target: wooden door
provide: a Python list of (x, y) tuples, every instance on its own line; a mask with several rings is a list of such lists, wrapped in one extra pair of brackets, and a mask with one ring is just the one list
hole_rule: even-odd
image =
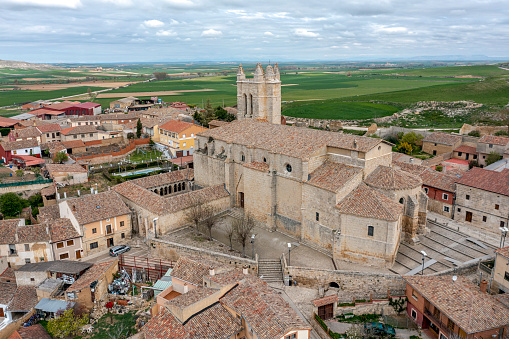
[(333, 318), (333, 304), (327, 304), (329, 305), (324, 305), (319, 307), (318, 310), (318, 314), (321, 319), (324, 320), (328, 319)]
[(108, 238), (107, 241), (107, 246), (110, 247), (114, 246), (113, 238)]
[(244, 208), (244, 192), (239, 192), (239, 197), (240, 207), (243, 208)]
[(467, 211), (466, 214), (466, 218), (464, 219), (468, 222), (472, 222), (472, 212)]
[(0, 317), (5, 317), (4, 313), (4, 309), (2, 308), (0, 308)]
[(82, 255), (81, 257), (81, 250), (76, 250), (76, 259), (81, 259)]

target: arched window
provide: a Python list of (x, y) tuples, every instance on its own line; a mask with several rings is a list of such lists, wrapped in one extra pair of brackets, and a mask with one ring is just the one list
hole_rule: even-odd
[(186, 188), (186, 184), (184, 181), (182, 184), (182, 190), (185, 190)]
[(336, 282), (330, 282), (329, 285), (329, 287), (335, 288), (339, 288), (339, 284)]
[(265, 164), (267, 161), (267, 160), (264, 156), (263, 161)]
[(208, 155), (208, 149), (207, 144), (205, 144), (203, 149), (203, 153)]
[(405, 202), (404, 198), (400, 198), (399, 201), (400, 204), (404, 204)]
[(168, 193), (168, 187), (165, 187), (164, 190), (164, 195), (167, 195)]
[(292, 171), (292, 166), (290, 164), (286, 164), (286, 171), (289, 173), (293, 172)]
[(254, 113), (253, 108), (253, 97), (251, 93), (250, 96), (250, 116), (252, 117)]
[(372, 226), (368, 226), (368, 236), (374, 236), (374, 227)]
[(172, 192), (172, 186), (170, 186), (172, 185), (168, 186), (168, 193), (171, 194)]
[(154, 193), (159, 194), (159, 192), (157, 188), (156, 190), (155, 188)]
[(243, 152), (241, 152), (241, 157), (240, 157), (242, 162), (245, 162), (245, 156)]
[(181, 189), (181, 183), (179, 183), (178, 186), (178, 190), (180, 193)]
[(174, 192), (177, 192), (177, 184), (174, 184)]
[(160, 193), (159, 191), (160, 196), (163, 196), (163, 190), (161, 187)]
[(245, 115), (247, 116), (249, 114), (248, 109), (248, 103), (247, 96), (248, 95), (244, 94), (244, 99)]

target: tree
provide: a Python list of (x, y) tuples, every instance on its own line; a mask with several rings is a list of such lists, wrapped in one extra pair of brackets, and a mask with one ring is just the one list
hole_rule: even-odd
[(212, 230), (216, 224), (218, 220), (216, 216), (216, 209), (213, 207), (209, 205), (204, 205), (203, 207), (202, 205), (203, 218), (203, 222), (202, 220), (203, 225), (207, 228), (209, 235), (209, 240), (212, 241)]
[(399, 297), (401, 298), (389, 298), (389, 305), (392, 306), (395, 311), (398, 315), (404, 310), (406, 309), (405, 304), (406, 300), (406, 296), (405, 298)]
[(414, 132), (410, 132), (403, 135), (400, 140), (402, 142), (406, 142), (413, 146), (416, 146), (418, 142), (420, 142), (423, 138), (423, 136)]
[(130, 139), (134, 139), (135, 138), (135, 134), (131, 132), (127, 134), (127, 138)]
[(407, 142), (401, 142), (398, 147), (398, 150), (403, 152), (404, 153), (408, 155), (412, 153), (413, 149), (411, 145)]
[(199, 226), (200, 222), (204, 219), (204, 217), (206, 214), (206, 208), (203, 208), (203, 200), (196, 197), (192, 197), (190, 196), (191, 201), (191, 205), (188, 209), (186, 213), (184, 219), (185, 217), (186, 222), (190, 223), (194, 225), (196, 229), (196, 231), (199, 231)]
[(167, 77), (167, 73), (165, 72), (154, 72), (153, 74), (157, 81), (158, 79), (158, 81), (165, 80)]
[(439, 165), (437, 165), (436, 167), (435, 165), (435, 170), (438, 172), (442, 172), (443, 170), (443, 166)]
[(502, 136), (506, 137), (509, 136), (509, 133), (507, 131), (501, 130), (494, 133), (495, 136)]
[(155, 143), (150, 136), (149, 141), (149, 145), (152, 150), (155, 146)]
[(16, 175), (17, 176), (21, 178), (23, 181), (25, 174), (24, 170), (20, 169), (15, 171)]
[(47, 328), (50, 335), (57, 338), (63, 338), (76, 335), (78, 330), (82, 327), (88, 323), (88, 315), (76, 316), (73, 309), (70, 308), (64, 311), (58, 311), (56, 317), (48, 321)]
[(361, 339), (365, 337), (365, 332), (363, 327), (359, 324), (354, 324), (345, 332), (346, 338), (347, 339)]
[(57, 152), (54, 157), (53, 160), (53, 162), (58, 163), (63, 163), (67, 161), (68, 159), (68, 155), (64, 152)]
[(233, 251), (233, 240), (235, 233), (235, 229), (233, 223), (226, 223), (224, 227), (223, 228), (228, 238), (230, 247), (230, 251)]
[(499, 154), (493, 151), (486, 157), (486, 166), (488, 166), (502, 159), (502, 156)]
[(17, 217), (24, 207), (27, 207), (28, 205), (27, 201), (23, 199), (18, 195), (14, 193), (6, 193), (1, 195), (0, 196), (0, 210), (3, 215), (7, 217)]
[(252, 233), (252, 231), (255, 225), (254, 220), (251, 216), (247, 215), (235, 220), (233, 224), (233, 227), (235, 231), (235, 237), (238, 242), (242, 245), (242, 249), (243, 257), (245, 257), (245, 250), (246, 244)]
[(36, 176), (36, 177), (40, 176), (41, 170), (41, 168), (39, 167), (34, 167), (32, 170), (32, 171)]
[(140, 138), (142, 133), (142, 129), (143, 127), (140, 119), (138, 119), (136, 127), (136, 137), (139, 139)]

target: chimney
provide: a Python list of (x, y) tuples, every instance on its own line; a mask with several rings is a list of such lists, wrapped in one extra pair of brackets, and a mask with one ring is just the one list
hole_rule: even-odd
[(209, 267), (209, 274), (210, 276), (214, 276), (215, 274), (215, 272), (214, 267), (210, 266)]
[(487, 286), (488, 282), (487, 281), (483, 279), (480, 284), (480, 288), (481, 292), (486, 293), (487, 293)]
[(243, 267), (243, 274), (246, 275), (248, 274), (248, 267), (249, 266), (245, 265)]
[(355, 138), (353, 144), (354, 148), (357, 148), (357, 141)]
[(184, 294), (188, 292), (188, 285), (186, 282), (184, 285)]

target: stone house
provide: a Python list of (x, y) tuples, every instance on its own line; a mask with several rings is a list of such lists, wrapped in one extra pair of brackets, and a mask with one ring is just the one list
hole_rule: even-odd
[(435, 132), (425, 137), (422, 141), (422, 151), (429, 154), (436, 155), (440, 155), (446, 153), (451, 153), (460, 146), (463, 138), (459, 135), (455, 135), (447, 133), (439, 132)]
[(63, 183), (71, 185), (79, 184), (88, 182), (88, 171), (84, 168), (76, 163), (72, 164), (46, 164), (45, 169), (47, 171), (47, 175), (57, 183)]
[(42, 133), (37, 127), (26, 127), (26, 128), (11, 130), (8, 136), (8, 139), (10, 142), (26, 140), (36, 140), (40, 143), (42, 141), (41, 137)]
[(158, 295), (156, 308), (153, 309), (153, 318), (141, 329), (146, 338), (167, 338), (171, 334), (172, 339), (181, 339), (188, 338), (190, 334), (203, 339), (221, 338), (296, 339), (309, 339), (311, 329), (289, 305), (261, 279), (249, 274), (247, 268), (241, 271), (225, 266), (220, 266), (216, 263), (201, 259), (197, 260), (181, 257), (172, 272), (172, 285)]
[(456, 183), (456, 209), (453, 216), (455, 220), (470, 223), (485, 230), (496, 234), (500, 234), (499, 227), (506, 227), (509, 223), (509, 169), (505, 169), (500, 172), (474, 167), (463, 175)]
[(113, 113), (100, 115), (99, 117), (101, 120), (101, 125), (106, 124), (122, 125), (125, 124), (137, 121), (141, 116), (141, 114), (137, 112), (130, 112), (128, 113)]
[(91, 254), (106, 250), (110, 247), (126, 243), (131, 237), (132, 226), (131, 225), (131, 211), (122, 200), (119, 195), (112, 191), (108, 191), (102, 193), (85, 195), (77, 198), (68, 199), (59, 203), (59, 207), (60, 217), (69, 219), (76, 230), (82, 236), (83, 252), (83, 256), (87, 256)]
[(207, 130), (205, 127), (199, 126), (192, 123), (176, 120), (171, 120), (159, 126), (159, 143), (163, 145), (169, 149), (172, 157), (180, 157), (192, 155), (194, 151), (196, 134)]
[(92, 265), (91, 263), (65, 260), (55, 260), (57, 261), (42, 262), (38, 263), (28, 264), (18, 269), (14, 272), (16, 277), (16, 282), (18, 286), (31, 286), (36, 287), (48, 279), (57, 279), (64, 281), (68, 284), (71, 284), (86, 272)]
[(63, 129), (60, 133), (61, 133), (62, 141), (70, 141), (79, 139), (84, 142), (96, 140), (99, 140), (98, 135), (98, 131), (95, 126), (90, 125), (81, 126), (71, 127)]
[(52, 124), (48, 124), (42, 125), (35, 127), (41, 132), (40, 141), (41, 143), (45, 143), (52, 142), (61, 141), (61, 137), (60, 132), (62, 129), (60, 125), (56, 123)]
[(70, 117), (69, 122), (70, 120), (71, 127), (81, 126), (85, 125), (90, 125), (95, 126), (97, 127), (101, 125), (101, 121), (99, 117), (96, 115), (84, 115), (82, 116), (74, 117)]
[(466, 145), (462, 145), (457, 148), (453, 150), (453, 155), (451, 156), (455, 159), (458, 159), (470, 161), (479, 161), (479, 157), (478, 159), (479, 154), (477, 152), (476, 147)]
[(114, 274), (118, 272), (118, 260), (116, 259), (111, 261), (95, 264), (91, 267), (72, 284), (66, 291), (66, 300), (68, 299), (77, 302), (90, 310), (92, 309), (96, 300), (100, 300), (106, 296), (108, 292), (108, 286), (114, 279)]
[(0, 220), (0, 257), (6, 257), (9, 266), (18, 267), (26, 264), (52, 260), (53, 258), (50, 243), (50, 235), (49, 228), (45, 225), (38, 224), (34, 225), (25, 225), (25, 219), (10, 219), (8, 220)]
[(509, 308), (493, 296), (486, 293), (487, 281), (481, 282), (480, 288), (463, 276), (453, 277), (449, 275), (439, 276), (422, 276), (416, 275), (403, 277), (407, 284), (406, 291), (407, 301), (407, 314), (425, 331), (431, 334), (435, 338), (450, 338), (459, 337), (464, 339), (485, 338), (493, 337), (504, 338), (509, 332)]
[(486, 159), (489, 154), (493, 152), (498, 153), (501, 157), (509, 148), (509, 138), (505, 137), (488, 135), (485, 135), (478, 140), (476, 151), (477, 151), (479, 155), (479, 163), (482, 167), (486, 165)]
[(208, 204), (213, 207), (219, 212), (228, 208), (229, 204), (229, 194), (222, 184), (195, 190), (194, 183), (194, 171), (190, 168), (128, 181), (113, 187), (113, 191), (117, 192), (125, 203), (134, 211), (134, 227), (136, 231), (148, 238), (156, 237), (187, 224), (186, 215), (191, 207), (196, 204)]
[(495, 259), (494, 266), (492, 270), (492, 274), (491, 291), (495, 293), (509, 293), (509, 246), (508, 246), (495, 250)]
[(113, 110), (127, 111), (129, 107), (134, 105), (138, 99), (139, 98), (131, 97), (128, 97), (124, 98), (113, 101), (110, 102), (110, 109)]

